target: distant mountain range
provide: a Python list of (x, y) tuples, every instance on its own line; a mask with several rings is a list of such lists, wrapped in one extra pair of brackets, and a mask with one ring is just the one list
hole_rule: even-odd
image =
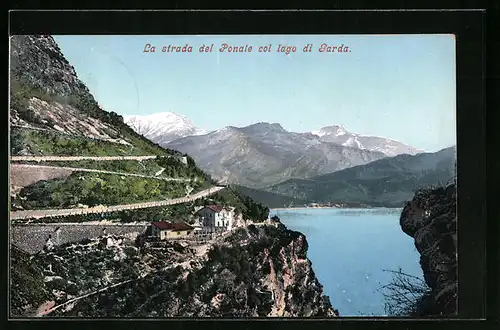
[(308, 133), (297, 133), (289, 132), (282, 128), (280, 124), (259, 123), (243, 127), (228, 127), (203, 135), (186, 137), (167, 143), (165, 147), (186, 153), (193, 157), (200, 166), (214, 177), (225, 182), (257, 188), (267, 186), (293, 178), (307, 178), (366, 163), (386, 157), (382, 152), (376, 152), (322, 141), (319, 136)]
[(350, 132), (342, 125), (326, 126), (315, 132), (297, 133), (286, 131), (280, 124), (262, 122), (244, 127), (229, 126), (209, 133), (195, 126), (185, 117), (168, 112), (149, 115), (123, 117), (125, 122), (140, 134), (164, 147), (189, 154), (202, 168), (218, 180), (234, 184), (257, 188), (261, 188), (294, 178), (305, 179), (351, 167), (364, 164), (389, 156), (401, 154), (415, 154), (423, 151), (393, 140), (380, 137), (366, 136)]
[(183, 116), (170, 112), (162, 112), (148, 115), (136, 115), (124, 116), (124, 122), (134, 129), (137, 133), (142, 135), (152, 141), (161, 145), (165, 144), (176, 139), (188, 136), (197, 135), (206, 133), (207, 132), (193, 125), (189, 119)]
[[(309, 202), (342, 204), (346, 202), (355, 203), (361, 203), (372, 206), (402, 207), (404, 202), (411, 199), (417, 189), (450, 182), (455, 177), (456, 147), (450, 147), (434, 153), (424, 153), (416, 155), (399, 155), (378, 160), (365, 165), (357, 166), (308, 179), (291, 179), (265, 189), (265, 191)], [(259, 195), (253, 192), (253, 196)]]

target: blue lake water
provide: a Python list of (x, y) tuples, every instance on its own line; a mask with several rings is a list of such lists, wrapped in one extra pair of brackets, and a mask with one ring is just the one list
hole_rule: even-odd
[(400, 209), (324, 209), (271, 210), (271, 215), (277, 214), (281, 220), (289, 229), (298, 231), (306, 235), (309, 246), (308, 255), (317, 277), (324, 288), (325, 294), (329, 296), (333, 307), (339, 310), (340, 316), (385, 316), (384, 305), (385, 299), (380, 291), (381, 287), (391, 281), (393, 274), (383, 270), (392, 270), (397, 271), (400, 267), (404, 273), (423, 278), (419, 262), (420, 255), (415, 249), (413, 239), (405, 234), (401, 229), (399, 223)]

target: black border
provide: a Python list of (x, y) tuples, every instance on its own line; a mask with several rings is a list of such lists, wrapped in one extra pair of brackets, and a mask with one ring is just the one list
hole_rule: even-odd
[[(458, 186), (459, 242), (459, 317), (481, 318), (486, 313), (490, 320), (496, 311), (498, 298), (488, 297), (488, 307), (484, 305), (486, 277), (485, 267), (486, 199), (486, 178), (485, 95), (485, 64), (484, 59), (485, 11), (479, 10), (457, 11), (281, 11), (276, 12), (260, 11), (172, 11), (168, 12), (154, 11), (141, 12), (67, 11), (59, 12), (41, 11), (10, 11), (10, 34), (214, 34), (359, 34), (412, 33), (448, 33), (456, 35), (457, 47), (457, 136), (459, 182)], [(356, 318), (329, 321), (315, 320), (294, 320), (290, 323), (270, 320), (245, 322), (216, 320), (194, 321), (168, 321), (167, 327), (199, 326), (204, 327), (228, 326), (239, 328), (272, 326), (276, 328), (290, 325), (304, 327), (311, 325), (329, 327), (343, 326), (386, 328), (390, 325), (406, 328), (417, 326), (428, 328), (448, 326), (455, 328), (484, 326), (486, 321), (450, 320), (429, 321), (393, 320), (387, 321), (382, 319), (372, 322)], [(43, 321), (10, 322), (9, 328), (32, 324), (38, 327), (53, 326), (51, 322)], [(109, 321), (93, 321), (77, 321), (87, 327), (110, 326)], [(488, 254), (495, 263), (498, 247), (489, 244)], [(112, 324), (129, 326), (138, 323), (120, 320)], [(153, 321), (143, 324), (149, 326), (166, 326), (160, 322)], [(499, 230), (491, 224), (492, 234)], [(491, 274), (487, 284), (494, 285)], [(59, 321), (58, 327), (66, 322)], [(491, 213), (495, 220), (497, 213)]]

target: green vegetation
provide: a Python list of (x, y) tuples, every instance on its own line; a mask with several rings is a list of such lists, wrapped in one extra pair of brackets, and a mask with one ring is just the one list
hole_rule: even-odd
[(151, 155), (146, 152), (133, 146), (119, 144), (101, 140), (96, 140), (83, 137), (63, 135), (53, 132), (21, 129), (12, 126), (11, 135), (11, 141), (15, 141), (11, 145), (11, 155), (17, 155), (21, 150), (26, 149), (35, 155), (74, 156), (140, 156)]
[(10, 278), (10, 310), (12, 316), (17, 316), (26, 315), (25, 307), (32, 311), (44, 302), (51, 296), (44, 284), (42, 270), (36, 262), (32, 260), (28, 254), (22, 251), (12, 244), (10, 250), (10, 265), (11, 269)]
[(53, 126), (53, 123), (48, 121), (44, 122), (29, 108), (29, 100), (34, 97), (43, 100), (47, 102), (51, 102), (55, 101), (55, 97), (50, 95), (39, 89), (33, 88), (28, 84), (20, 81), (12, 75), (10, 79), (10, 108), (17, 111), (17, 113), (21, 119), (34, 124), (43, 125)]
[[(162, 169), (158, 164), (156, 159), (147, 159), (145, 160), (120, 160), (98, 161), (92, 160), (70, 161), (61, 162), (57, 161), (50, 162), (50, 161), (41, 162), (31, 161), (17, 161), (14, 163), (21, 164), (38, 165), (62, 167), (84, 168), (89, 169), (101, 170), (117, 172), (139, 174), (153, 176)], [(164, 172), (159, 176), (167, 177)]]
[(193, 221), (192, 215), (194, 214), (194, 203), (192, 202), (173, 205), (161, 207), (136, 210), (129, 210), (117, 212), (114, 216), (122, 222), (145, 222), (160, 221), (183, 222), (192, 223)]
[[(66, 208), (81, 204), (90, 206), (103, 205), (115, 205), (162, 200), (186, 196), (186, 183), (136, 177), (126, 177), (118, 175), (83, 172), (75, 172), (65, 179), (56, 179), (40, 181), (22, 189), (19, 194), (21, 205), (26, 209), (53, 208)], [(202, 189), (201, 183), (194, 182), (188, 184), (195, 189), (193, 193)]]
[[(160, 176), (177, 178), (198, 179), (189, 183), (193, 193), (217, 184), (210, 176), (197, 167), (192, 157), (174, 150), (166, 149), (138, 134), (123, 122), (123, 117), (116, 113), (103, 111), (85, 86), (80, 83), (64, 88), (55, 85), (51, 76), (35, 74), (20, 70), (13, 74), (10, 81), (11, 107), (20, 118), (37, 127), (51, 129), (56, 124), (46, 115), (38, 115), (29, 107), (31, 98), (36, 98), (47, 102), (70, 106), (87, 115), (110, 125), (119, 134), (111, 134), (111, 138), (120, 138), (129, 142), (131, 146), (87, 138), (82, 136), (72, 136), (53, 132), (32, 130), (12, 127), (11, 136), (11, 154), (17, 154), (25, 149), (35, 155), (87, 156), (134, 156), (146, 155), (173, 156), (144, 161), (110, 161), (96, 162), (88, 161), (66, 162), (45, 162), (41, 165), (63, 166), (105, 170), (109, 171), (153, 175), (165, 168)], [(26, 209), (75, 207), (79, 204), (91, 206), (100, 205), (113, 205), (152, 201), (184, 196), (186, 192), (186, 183), (170, 182), (159, 180), (84, 172), (74, 173), (65, 179), (56, 179), (38, 182), (22, 189), (16, 201)], [(235, 207), (246, 219), (261, 220), (267, 218), (269, 208), (232, 190), (228, 192), (222, 192), (210, 199), (200, 199), (195, 202), (158, 209), (125, 211), (115, 214), (120, 221), (138, 221), (168, 217), (189, 221), (195, 206), (216, 203)], [(78, 216), (78, 221), (85, 221), (90, 218), (95, 219), (94, 215)], [(186, 157), (186, 165), (180, 161), (180, 157)], [(66, 220), (61, 218), (55, 218), (48, 221)], [(60, 60), (67, 63), (63, 56)]]
[[(140, 256), (136, 248), (132, 246), (125, 246), (122, 254), (119, 248), (105, 248), (103, 243), (86, 239), (78, 243), (63, 244), (52, 251), (31, 256), (11, 245), (11, 299), (11, 316), (27, 316), (27, 310), (33, 313), (43, 302), (52, 300), (59, 304), (75, 296), (82, 295), (109, 285), (107, 281), (112, 280), (116, 281), (121, 280), (134, 279), (139, 276), (139, 268), (141, 264)], [(55, 296), (54, 291), (63, 292), (60, 296)], [(44, 276), (49, 276), (48, 281), (44, 281)], [(93, 246), (92, 243), (99, 243)]]
[(194, 202), (172, 205), (120, 211), (104, 213), (97, 213), (77, 215), (60, 216), (56, 216), (48, 218), (36, 219), (31, 222), (33, 223), (72, 223), (107, 220), (108, 221), (120, 223), (141, 222), (163, 221), (166, 220), (173, 222), (182, 222), (193, 223), (194, 206)]
[(421, 188), (453, 181), (455, 177), (453, 167), (455, 160), (455, 148), (448, 148), (435, 153), (414, 155), (402, 155), (382, 159), (365, 165), (357, 166), (306, 180), (296, 179), (289, 180), (268, 188), (267, 190), (274, 193), (297, 198), (309, 202), (339, 204), (357, 203), (375, 207), (402, 207), (406, 201), (411, 199), (416, 191)]
[(20, 118), (32, 124), (39, 125), (50, 128), (54, 126), (54, 122), (49, 118), (41, 118), (34, 113), (29, 107), (29, 100), (32, 98), (37, 98), (50, 103), (57, 102), (64, 105), (69, 105), (89, 115), (115, 127), (118, 131), (121, 138), (126, 140), (132, 144), (142, 154), (172, 155), (181, 156), (182, 153), (170, 149), (166, 149), (136, 133), (135, 131), (123, 122), (123, 117), (113, 112), (107, 112), (101, 109), (91, 94), (83, 88), (80, 93), (75, 95), (56, 95), (36, 87), (26, 81), (21, 81), (13, 75), (10, 80), (10, 85), (11, 109), (16, 110)]
[[(208, 253), (208, 260), (202, 268), (193, 273), (186, 281), (188, 285), (184, 288), (186, 297), (196, 292), (204, 290), (203, 298), (205, 303), (209, 303), (216, 293), (223, 293), (229, 297), (219, 310), (214, 312), (222, 316), (233, 316), (239, 311), (256, 308), (260, 317), (269, 314), (272, 304), (271, 292), (258, 290), (251, 283), (259, 283), (270, 271), (269, 262), (264, 261), (264, 251), (268, 250), (278, 276), (282, 269), (280, 251), (301, 235), (297, 232), (286, 230), (280, 230), (273, 227), (265, 226), (259, 229), (248, 231), (244, 228), (235, 231), (227, 240), (234, 243), (229, 246), (219, 245), (214, 246)], [(247, 237), (251, 237), (246, 245), (237, 244)], [(305, 244), (305, 249), (300, 252), (300, 257), (305, 257), (307, 246)], [(241, 296), (242, 290), (246, 295)], [(215, 280), (210, 282), (211, 277)]]
[(191, 157), (187, 155), (183, 155), (185, 158), (186, 156), (187, 164), (180, 162), (178, 158), (168, 157), (160, 157), (155, 160), (157, 164), (161, 167), (165, 168), (163, 175), (171, 177), (183, 177), (192, 179), (197, 178), (202, 180), (206, 182), (207, 186), (212, 186), (217, 184), (217, 182), (211, 178), (208, 174), (204, 172), (199, 168)]
[(122, 280), (135, 278), (139, 275), (138, 270), (139, 255), (136, 253), (131, 253), (130, 249), (134, 249), (132, 246), (124, 248), (124, 257), (119, 260), (114, 257), (119, 253), (114, 249), (105, 249), (103, 243), (97, 247), (87, 246), (86, 243), (90, 243), (90, 240), (84, 240), (76, 244), (69, 243), (62, 245), (57, 248), (57, 254), (40, 254), (35, 258), (39, 264), (46, 265), (51, 264), (53, 273), (61, 277), (62, 284), (51, 281), (47, 285), (50, 290), (55, 289), (62, 290), (68, 293), (69, 290), (80, 292), (89, 292), (104, 286), (106, 270), (118, 271)]
[(180, 152), (173, 150), (164, 148), (138, 134), (123, 121), (123, 117), (114, 112), (108, 112), (101, 109), (91, 94), (87, 92), (81, 92), (83, 93), (69, 96), (67, 104), (68, 104), (91, 116), (111, 125), (119, 131), (122, 138), (132, 143), (136, 147), (150, 154), (167, 155), (174, 155), (181, 156)]
[[(62, 308), (52, 312), (51, 316), (77, 316), (92, 317), (115, 316), (127, 317), (134, 316), (191, 316), (232, 317), (265, 316), (269, 314), (273, 305), (272, 294), (262, 281), (271, 271), (271, 260), (278, 279), (283, 275), (282, 250), (290, 264), (291, 242), (299, 238), (300, 233), (267, 226), (252, 227), (247, 230), (243, 228), (236, 230), (229, 238), (236, 244), (216, 245), (208, 252), (207, 259), (191, 260), (191, 270), (187, 270), (174, 264), (187, 261), (192, 255), (193, 251), (176, 243), (162, 242), (152, 246), (144, 245), (133, 246), (126, 242), (108, 246), (103, 239), (85, 239), (77, 243), (69, 243), (33, 256), (30, 267), (36, 267), (36, 272), (30, 272), (38, 281), (38, 286), (18, 286), (16, 294), (22, 297), (35, 294), (41, 295), (36, 302), (35, 308), (43, 301), (52, 300), (59, 304), (77, 296), (94, 293), (80, 300), (69, 310)], [(294, 292), (293, 303), (300, 308), (307, 310), (316, 305), (317, 288), (308, 286), (294, 286), (289, 289)], [(13, 308), (19, 311), (17, 315), (26, 315), (23, 308), (28, 303), (26, 298), (13, 301)], [(307, 245), (294, 246), (294, 251), (298, 252), (300, 257), (305, 257)], [(308, 274), (297, 268), (295, 275), (301, 283)], [(218, 308), (213, 306), (213, 299), (220, 294), (224, 296)], [(319, 307), (318, 313), (323, 313), (330, 305)], [(248, 237), (246, 245), (238, 244)], [(110, 286), (118, 283), (123, 283), (115, 287)], [(43, 282), (43, 275), (48, 276)], [(96, 291), (106, 288), (103, 292)], [(138, 276), (147, 273), (145, 277)]]
[(201, 201), (196, 205), (206, 205), (215, 204), (235, 207), (235, 212), (242, 214), (244, 219), (250, 219), (254, 221), (259, 222), (267, 219), (269, 214), (269, 207), (260, 203), (256, 202), (251, 198), (242, 194), (231, 188), (226, 188), (207, 198)]
[(157, 159), (135, 160), (112, 160), (98, 161), (92, 160), (70, 161), (61, 162), (55, 161), (49, 161), (41, 163), (34, 161), (23, 161), (15, 162), (21, 164), (40, 165), (62, 167), (82, 168), (117, 172), (138, 174), (152, 176), (164, 169), (158, 177), (179, 178), (203, 181), (210, 181), (210, 177), (195, 166), (184, 164), (181, 160), (176, 157), (163, 157), (159, 156)]

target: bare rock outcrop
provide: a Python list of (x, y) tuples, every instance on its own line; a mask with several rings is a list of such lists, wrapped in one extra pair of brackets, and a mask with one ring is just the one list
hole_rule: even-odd
[(424, 316), (436, 316), (453, 315), (457, 313), (457, 234), (456, 197), (456, 183), (435, 189), (425, 189), (417, 192), (412, 201), (408, 202), (402, 212), (400, 219), (401, 228), (407, 234), (415, 239), (415, 246), (421, 256), (420, 261), (426, 283), (431, 288), (431, 292), (425, 295), (419, 305), (419, 315)]

